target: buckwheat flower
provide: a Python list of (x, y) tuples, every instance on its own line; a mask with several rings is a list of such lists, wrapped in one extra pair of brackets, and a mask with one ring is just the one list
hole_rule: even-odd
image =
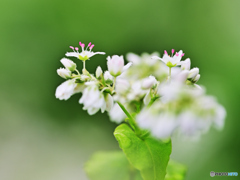
[(75, 88), (77, 87), (77, 83), (75, 83), (75, 79), (70, 79), (72, 80), (68, 80), (64, 82), (60, 85), (57, 88), (55, 94), (56, 98), (60, 99), (61, 100), (66, 100), (70, 98), (75, 92), (76, 94)]
[(117, 103), (115, 103), (112, 108), (109, 112), (110, 120), (113, 122), (115, 122), (119, 124), (119, 123), (123, 122), (126, 117), (125, 113), (123, 111)]
[(104, 79), (107, 81), (113, 81), (113, 76), (108, 72), (110, 71), (105, 71), (104, 74)]
[(118, 94), (124, 94), (122, 95), (126, 94), (127, 94), (127, 93), (130, 88), (131, 87), (129, 82), (125, 79), (119, 78), (117, 78), (116, 83), (116, 87), (115, 87), (117, 95)]
[(101, 93), (96, 85), (91, 85), (84, 89), (83, 94), (79, 101), (79, 103), (84, 105), (83, 109), (86, 110), (88, 110), (88, 113), (91, 115), (95, 114), (104, 104), (104, 97), (102, 93)]
[(157, 56), (153, 56), (152, 58), (154, 59), (158, 59), (164, 62), (167, 66), (171, 68), (172, 67), (174, 67), (181, 64), (180, 63), (182, 56), (184, 56), (184, 54), (182, 50), (181, 50), (174, 55), (173, 56), (174, 50), (172, 50), (172, 56), (168, 55), (167, 51), (165, 50), (163, 57), (161, 58)]
[(71, 71), (68, 71), (70, 70), (63, 68), (59, 68), (61, 69), (57, 69), (57, 74), (61, 77), (65, 79), (69, 79), (71, 76)]
[(143, 79), (142, 84), (142, 88), (145, 89), (149, 89), (154, 85), (158, 82), (157, 81), (155, 77), (154, 76), (150, 76), (147, 78)]
[(96, 70), (96, 78), (99, 78), (102, 74), (103, 72), (100, 66), (98, 66)]
[(72, 61), (66, 58), (63, 58), (60, 60), (62, 64), (63, 64), (65, 68), (71, 71), (75, 71), (76, 69), (76, 64)]
[[(65, 55), (68, 57), (75, 57), (79, 59), (80, 60), (84, 61), (88, 60), (93, 56), (97, 54), (101, 54), (103, 55), (106, 53), (104, 52), (92, 52), (92, 50), (94, 46), (93, 44), (89, 43), (87, 47), (86, 48), (85, 50), (84, 47), (85, 49), (85, 44), (84, 44), (80, 42), (79, 43), (79, 44), (82, 50), (82, 52), (77, 51), (80, 49), (76, 48), (75, 48), (71, 46), (69, 47), (74, 51), (72, 52), (67, 52)], [(88, 49), (89, 47), (89, 51)]]
[(88, 111), (89, 114), (92, 115), (96, 113), (101, 109), (102, 112), (106, 111), (110, 111), (113, 105), (113, 98), (108, 94), (105, 95), (100, 91), (99, 90), (96, 82), (89, 82), (85, 83), (87, 87), (84, 89), (82, 97), (80, 98), (79, 103), (84, 105), (83, 109)]
[(181, 61), (181, 69), (184, 70), (190, 70), (190, 67), (191, 63), (189, 58), (185, 59), (187, 60)]
[(122, 74), (122, 72), (128, 69), (131, 65), (131, 63), (128, 63), (128, 64), (124, 66), (124, 61), (123, 56), (113, 55), (112, 58), (109, 56), (107, 58), (107, 62), (108, 70), (112, 76), (116, 77)]
[(163, 113), (159, 115), (157, 121), (156, 120), (154, 124), (152, 124), (151, 131), (153, 136), (160, 139), (167, 139), (171, 137), (174, 132), (174, 131), (178, 125), (176, 121), (175, 116), (170, 113)]
[[(190, 70), (189, 73), (188, 78), (190, 79), (194, 79), (199, 73), (199, 68), (194, 68)], [(199, 77), (198, 80), (200, 77), (199, 75)]]
[(159, 56), (159, 53), (157, 52), (155, 52), (151, 54), (146, 53), (142, 53), (140, 57), (139, 55), (132, 53), (128, 53), (126, 56), (127, 60), (130, 62), (131, 62), (135, 65), (142, 64), (144, 63), (145, 65), (145, 63), (151, 66), (152, 65), (156, 65), (155, 62), (156, 64), (156, 59), (152, 59), (151, 57), (154, 56)]
[(108, 112), (112, 109), (113, 105), (113, 97), (109, 94), (108, 93), (104, 95), (104, 98), (105, 102), (103, 106), (101, 107), (101, 111), (102, 113), (106, 111)]

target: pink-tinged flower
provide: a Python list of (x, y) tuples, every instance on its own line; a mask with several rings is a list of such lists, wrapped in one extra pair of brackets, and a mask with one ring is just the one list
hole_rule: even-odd
[[(78, 48), (76, 48), (74, 49), (71, 45), (70, 48), (74, 51), (72, 52), (67, 52), (65, 55), (69, 57), (75, 57), (83, 61), (89, 60), (91, 57), (97, 54), (101, 54), (103, 55), (106, 53), (104, 52), (92, 52), (92, 50), (94, 46), (94, 44), (90, 43), (88, 45), (85, 50), (85, 44), (84, 44), (80, 42), (79, 43), (79, 44), (82, 50), (82, 52), (80, 52), (79, 53)], [(89, 51), (88, 49), (89, 47)]]
[[(176, 54), (172, 56), (168, 55), (167, 51), (165, 49), (163, 57), (161, 58), (157, 56), (153, 56), (152, 59), (159, 59), (164, 62), (167, 66), (171, 68), (172, 67), (176, 67), (174, 66), (180, 65), (181, 58), (182, 58), (184, 54), (182, 50), (179, 50), (181, 51), (174, 53)], [(172, 52), (174, 52), (173, 49)]]
[(119, 76), (120, 75), (131, 66), (131, 63), (128, 63), (128, 64), (124, 66), (124, 61), (123, 56), (114, 55), (113, 57), (112, 55), (112, 59), (109, 55), (107, 58), (107, 63), (108, 69), (111, 75), (115, 77)]

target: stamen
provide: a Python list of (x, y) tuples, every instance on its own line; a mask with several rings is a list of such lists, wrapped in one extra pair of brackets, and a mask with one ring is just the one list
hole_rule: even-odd
[(92, 50), (95, 45), (93, 44), (92, 44), (89, 49)]
[(176, 53), (176, 56), (179, 56), (179, 53)]
[(80, 49), (77, 47), (75, 47), (75, 50), (78, 51)]
[(73, 50), (74, 50), (74, 47), (72, 46), (68, 46)]
[(172, 48), (172, 55), (175, 51), (174, 48), (173, 50)]
[(185, 54), (184, 53), (180, 56), (183, 57)]
[(91, 45), (91, 41), (88, 45), (89, 48)]
[(164, 52), (167, 56), (168, 54), (166, 50), (165, 49)]
[(82, 44), (83, 43), (79, 42), (79, 45), (82, 46)]
[(82, 51), (84, 51), (85, 44), (81, 43), (80, 47), (81, 46), (82, 47)]

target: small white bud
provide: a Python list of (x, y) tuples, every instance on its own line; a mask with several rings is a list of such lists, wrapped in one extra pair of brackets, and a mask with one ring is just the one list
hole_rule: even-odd
[(65, 67), (67, 69), (71, 71), (74, 71), (76, 68), (76, 64), (72, 61), (66, 58), (63, 58), (60, 60), (61, 62)]
[(189, 79), (194, 79), (199, 73), (199, 68), (194, 68), (190, 70), (188, 76)]
[(200, 74), (197, 74), (195, 78), (193, 80), (195, 84), (200, 78)]
[(108, 80), (113, 81), (113, 76), (108, 72), (110, 71), (105, 71), (104, 76), (105, 81), (106, 81)]
[(57, 69), (57, 74), (61, 77), (65, 79), (67, 79), (71, 77), (71, 71), (68, 71), (70, 70), (63, 68), (59, 68), (61, 69)]
[(181, 69), (184, 70), (190, 70), (190, 59), (189, 58), (185, 59), (187, 60), (181, 61)]
[(113, 57), (112, 55), (112, 59), (109, 55), (107, 58), (107, 63), (108, 69), (111, 75), (115, 77), (119, 76), (123, 72), (124, 62), (123, 56), (114, 55)]
[(102, 74), (103, 72), (100, 66), (98, 66), (96, 70), (96, 77), (99, 78)]
[(157, 83), (157, 81), (155, 77), (153, 76), (149, 76), (149, 77), (144, 79), (142, 82), (142, 88), (145, 89), (150, 89), (153, 85)]

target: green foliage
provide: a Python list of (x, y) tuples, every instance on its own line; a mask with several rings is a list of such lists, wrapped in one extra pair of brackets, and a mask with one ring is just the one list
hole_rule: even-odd
[[(124, 153), (120, 151), (113, 151), (111, 152), (99, 152), (93, 155), (92, 157), (87, 163), (85, 167), (85, 170), (90, 180), (143, 180), (139, 171), (132, 166), (131, 166), (126, 157)], [(183, 165), (170, 160), (167, 167), (167, 173), (165, 179), (166, 180), (183, 180), (186, 173), (186, 167)]]
[(141, 176), (138, 170), (137, 170), (130, 165), (124, 154), (120, 151), (114, 151), (112, 152), (99, 152), (94, 155), (93, 156), (87, 163), (85, 167), (85, 170), (90, 180), (142, 180)]
[(165, 142), (160, 141), (149, 137), (143, 138), (145, 139), (140, 139), (134, 132), (127, 124), (122, 124), (117, 127), (114, 133), (115, 136), (118, 141), (121, 148), (125, 154), (131, 165), (135, 168), (139, 170), (144, 180), (164, 180), (166, 172), (166, 168), (168, 163), (171, 152), (171, 141)]
[(170, 160), (167, 167), (167, 173), (165, 179), (166, 180), (184, 180), (186, 173), (187, 169), (186, 166), (183, 165), (174, 161)]

